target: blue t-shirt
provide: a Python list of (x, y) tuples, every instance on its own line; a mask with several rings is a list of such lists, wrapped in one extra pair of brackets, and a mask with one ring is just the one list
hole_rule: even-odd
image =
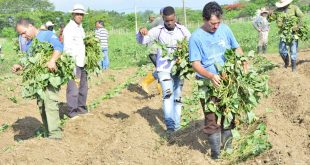
[[(41, 30), (36, 36), (37, 39), (41, 42), (46, 42), (50, 43), (53, 47), (53, 49), (61, 52), (63, 51), (63, 45), (59, 40), (59, 39), (56, 35), (56, 34), (51, 31), (43, 30)], [(31, 46), (32, 42), (31, 40), (28, 45), (27, 43), (27, 47), (26, 50), (28, 51)]]
[[(215, 66), (215, 64), (224, 65), (224, 64), (226, 60), (224, 56), (225, 53), (227, 49), (237, 48), (240, 46), (239, 45), (234, 36), (230, 28), (225, 24), (221, 23), (219, 27), (214, 33), (210, 33), (203, 30), (203, 29), (199, 28), (193, 32), (191, 38), (190, 36), (189, 45), (189, 59), (191, 62), (196, 61), (200, 61), (203, 67), (208, 71), (214, 74), (218, 74), (218, 72)], [(198, 74), (196, 75), (200, 77), (204, 77)]]

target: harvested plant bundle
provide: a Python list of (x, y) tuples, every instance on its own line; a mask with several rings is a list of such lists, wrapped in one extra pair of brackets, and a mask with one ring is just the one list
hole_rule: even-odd
[(84, 40), (86, 53), (85, 66), (87, 73), (94, 73), (98, 74), (99, 73), (101, 68), (99, 63), (103, 58), (103, 54), (100, 46), (100, 42), (98, 38), (95, 37), (95, 33), (91, 32), (88, 32)]
[(166, 50), (165, 52), (165, 46), (161, 45), (161, 47), (163, 51), (163, 57), (167, 57), (171, 60), (176, 60), (176, 62), (172, 69), (172, 73), (173, 75), (177, 75), (182, 79), (189, 79), (195, 73), (189, 60), (189, 55), (188, 42), (186, 38), (182, 39), (184, 40), (178, 41), (176, 48), (173, 52), (173, 53), (168, 54)]
[[(252, 51), (247, 55), (242, 55), (238, 54), (233, 50), (227, 50), (225, 54), (226, 61), (224, 66), (216, 65), (221, 77), (222, 81), (219, 87), (214, 87), (210, 80), (199, 80), (198, 84), (206, 89), (208, 91), (203, 91), (203, 93), (199, 93), (200, 98), (206, 99), (207, 111), (216, 113), (216, 114), (220, 119), (223, 115), (225, 117), (224, 124), (224, 128), (227, 128), (235, 117), (236, 120), (246, 123), (250, 123), (255, 120), (255, 115), (253, 112), (254, 107), (257, 105), (262, 96), (266, 96), (269, 94), (268, 81), (268, 76), (265, 72), (269, 69), (271, 69), (275, 66), (266, 60), (262, 60), (263, 63), (269, 63), (267, 64), (259, 64), (257, 60), (255, 66), (264, 66), (267, 68), (257, 68), (254, 66), (247, 71), (249, 72), (245, 72), (241, 61), (248, 61), (250, 57), (254, 57)], [(217, 100), (215, 101), (209, 101), (211, 100)]]
[(62, 54), (60, 58), (56, 62), (57, 70), (53, 72), (50, 72), (47, 67), (47, 62), (51, 59), (53, 51), (52, 45), (46, 42), (41, 42), (37, 39), (33, 39), (32, 44), (30, 51), (31, 56), (26, 55), (21, 59), (21, 63), (23, 67), (22, 80), (22, 96), (25, 98), (36, 98), (38, 97), (44, 99), (45, 96), (43, 91), (50, 85), (56, 88), (60, 88), (64, 84), (66, 84), (69, 80), (74, 78), (73, 69), (74, 71), (75, 64), (72, 58), (66, 54)]
[[(285, 43), (290, 43), (294, 40), (299, 40), (306, 41), (310, 39), (310, 34), (308, 25), (304, 23), (303, 25), (299, 25), (299, 18), (295, 16), (288, 16), (285, 14), (282, 13), (277, 15), (278, 19), (280, 19), (282, 23), (282, 26), (279, 27), (279, 32), (280, 38), (282, 38), (283, 39)], [(297, 30), (294, 31), (294, 27), (298, 27)]]

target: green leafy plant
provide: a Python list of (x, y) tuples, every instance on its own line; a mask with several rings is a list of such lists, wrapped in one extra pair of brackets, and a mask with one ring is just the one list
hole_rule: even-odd
[(87, 73), (94, 73), (99, 74), (101, 69), (99, 63), (102, 58), (103, 60), (103, 54), (100, 46), (100, 42), (98, 38), (95, 37), (95, 33), (93, 32), (88, 32), (84, 40), (86, 53), (85, 66)]
[[(279, 27), (279, 32), (280, 38), (282, 38), (284, 42), (289, 43), (290, 43), (294, 40), (299, 40), (306, 41), (310, 39), (310, 34), (308, 25), (304, 23), (303, 25), (299, 25), (299, 18), (295, 16), (289, 16), (284, 13), (278, 13), (277, 16), (277, 20), (279, 20), (282, 22), (282, 26)], [(297, 30), (293, 29), (297, 27)]]
[(0, 127), (0, 133), (1, 133), (8, 129), (9, 127), (9, 125), (7, 124), (2, 124)]
[(13, 96), (9, 98), (12, 102), (16, 104), (18, 102), (16, 96)]
[(233, 150), (228, 150), (223, 152), (222, 154), (222, 158), (223, 158), (230, 161), (230, 163), (237, 163), (241, 161), (244, 161), (248, 159), (256, 156), (271, 148), (272, 146), (270, 142), (268, 140), (268, 135), (266, 132), (266, 124), (262, 121), (258, 121), (250, 125), (247, 125), (243, 128), (247, 128), (242, 132), (245, 133), (241, 136), (237, 133), (234, 137), (235, 140)]
[(154, 44), (155, 46), (155, 48), (157, 48), (161, 49), (163, 53), (162, 56), (162, 57), (166, 57), (170, 60), (176, 60), (176, 61), (172, 69), (172, 74), (175, 75), (179, 76), (182, 79), (190, 79), (190, 77), (193, 77), (194, 73), (195, 73), (189, 60), (189, 55), (188, 42), (186, 38), (185, 38), (182, 40), (177, 42), (176, 48), (175, 49), (172, 53), (168, 53), (166, 45), (159, 43), (158, 42)]
[[(257, 68), (253, 66), (245, 73), (242, 63), (244, 61), (248, 61), (252, 58), (255, 58), (254, 54), (255, 53), (251, 52), (247, 55), (241, 55), (237, 53), (233, 50), (227, 50), (225, 54), (226, 61), (224, 66), (216, 65), (221, 77), (222, 81), (219, 87), (215, 87), (209, 80), (198, 80), (198, 84), (208, 90), (199, 92), (199, 97), (203, 98), (207, 107), (205, 111), (214, 112), (220, 119), (223, 115), (225, 117), (224, 124), (224, 128), (228, 127), (232, 121), (235, 116), (236, 121), (240, 121), (243, 123), (250, 123), (254, 121), (256, 117), (252, 110), (258, 103), (262, 96), (267, 96), (269, 93), (268, 80), (268, 76), (266, 72), (262, 72), (262, 70), (267, 70), (267, 68)], [(270, 66), (269, 61), (268, 64), (255, 64), (262, 66)], [(268, 68), (272, 70), (272, 67)], [(216, 101), (209, 101), (214, 100)]]
[(64, 84), (65, 84), (70, 80), (74, 78), (73, 69), (74, 71), (75, 64), (72, 58), (66, 54), (62, 54), (60, 58), (56, 61), (57, 70), (53, 72), (49, 71), (46, 65), (51, 58), (53, 50), (52, 46), (46, 42), (41, 42), (36, 39), (34, 39), (31, 46), (30, 51), (31, 56), (25, 55), (21, 59), (21, 63), (23, 67), (22, 80), (22, 96), (25, 98), (46, 98), (43, 91), (50, 85), (56, 88), (60, 88)]

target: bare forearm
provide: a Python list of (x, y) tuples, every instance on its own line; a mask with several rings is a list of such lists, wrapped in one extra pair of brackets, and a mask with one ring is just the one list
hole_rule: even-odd
[(192, 61), (192, 66), (195, 71), (200, 75), (206, 78), (211, 79), (213, 75), (214, 74), (208, 71), (204, 68), (202, 66), (200, 62), (201, 61), (194, 61), (193, 63)]
[(52, 56), (51, 60), (56, 62), (61, 55), (61, 52), (56, 50), (54, 50)]
[(240, 54), (243, 55), (244, 54), (242, 49), (243, 48), (239, 47), (238, 48), (237, 47), (235, 51)]

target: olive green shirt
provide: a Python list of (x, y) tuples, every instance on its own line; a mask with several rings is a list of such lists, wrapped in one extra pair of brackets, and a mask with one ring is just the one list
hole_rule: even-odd
[[(301, 10), (300, 10), (298, 6), (290, 4), (287, 8), (280, 8), (276, 9), (276, 11), (274, 12), (281, 13), (285, 13), (286, 16), (295, 16), (299, 18), (299, 25), (303, 24), (302, 23), (302, 20), (303, 14)], [(283, 25), (282, 19), (279, 17), (277, 17), (276, 20), (277, 24), (279, 27)]]

